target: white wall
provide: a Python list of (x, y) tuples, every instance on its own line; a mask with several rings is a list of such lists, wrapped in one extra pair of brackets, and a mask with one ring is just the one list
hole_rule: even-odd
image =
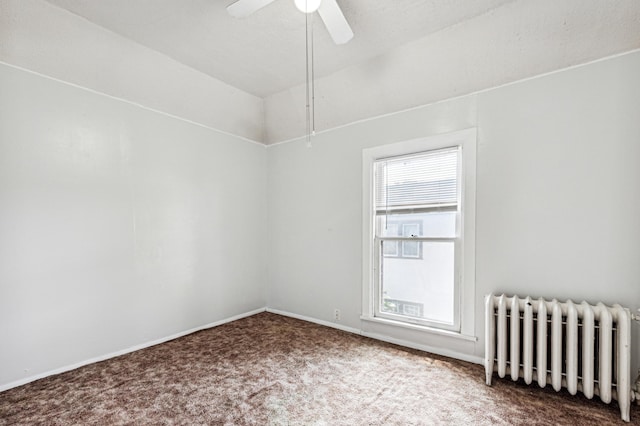
[[(269, 147), (269, 278), (268, 307), (325, 321), (332, 321), (334, 307), (343, 311), (340, 325), (477, 360), (483, 356), (483, 295), (499, 291), (527, 295), (622, 304), (634, 310), (640, 308), (640, 181), (640, 51), (626, 55), (421, 108), (328, 131), (317, 136), (309, 150), (303, 140)], [(361, 321), (361, 250), (362, 148), (464, 129), (471, 127), (478, 128), (476, 251), (476, 306), (464, 306), (464, 311), (475, 318), (476, 343)], [(633, 366), (638, 368), (640, 332), (634, 323)]]
[(0, 388), (41, 374), (264, 307), (266, 183), (266, 152), (263, 146), (11, 67), (0, 63), (0, 347)]
[(164, 55), (136, 43), (43, 0), (0, 0), (0, 60), (12, 64), (142, 105), (255, 141), (262, 141), (263, 119), (263, 100), (182, 64)]

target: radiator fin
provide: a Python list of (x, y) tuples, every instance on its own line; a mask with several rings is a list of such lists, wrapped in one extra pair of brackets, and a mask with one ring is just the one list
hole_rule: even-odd
[(587, 303), (583, 301), (582, 303), (583, 311), (582, 326), (583, 332), (582, 345), (582, 382), (583, 392), (588, 399), (593, 398), (594, 392), (594, 343), (595, 325), (593, 308)]

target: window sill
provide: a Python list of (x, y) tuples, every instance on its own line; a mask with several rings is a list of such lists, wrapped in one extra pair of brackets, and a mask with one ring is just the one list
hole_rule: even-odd
[(361, 316), (360, 319), (365, 321), (377, 323), (419, 331), (448, 337), (468, 341), (476, 342), (479, 339), (475, 336), (471, 336), (452, 331), (439, 329), (431, 327), (420, 325), (407, 323), (383, 318), (367, 316)]

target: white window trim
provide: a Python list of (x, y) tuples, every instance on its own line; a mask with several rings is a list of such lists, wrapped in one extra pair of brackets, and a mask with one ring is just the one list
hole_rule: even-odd
[[(411, 153), (438, 149), (457, 145), (462, 147), (461, 170), (461, 197), (463, 212), (460, 233), (462, 244), (460, 253), (459, 284), (459, 331), (444, 331), (447, 335), (474, 336), (475, 296), (475, 227), (476, 205), (475, 197), (476, 179), (476, 144), (477, 134), (476, 129), (472, 128), (451, 133), (433, 136), (380, 146), (363, 150), (363, 260), (362, 311), (361, 318), (365, 320), (406, 327), (408, 323), (375, 316), (375, 281), (374, 277), (375, 255), (375, 218), (373, 214), (374, 162), (379, 159)], [(411, 325), (411, 328), (443, 335), (443, 329), (419, 325)]]

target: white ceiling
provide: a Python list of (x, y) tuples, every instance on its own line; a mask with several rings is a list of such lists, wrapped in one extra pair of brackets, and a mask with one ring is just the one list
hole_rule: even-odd
[[(303, 83), (305, 78), (305, 16), (295, 8), (293, 0), (278, 0), (245, 19), (235, 19), (229, 16), (225, 8), (234, 0), (46, 0), (98, 25), (172, 58), (177, 61), (254, 95), (265, 97)], [(316, 13), (315, 50), (315, 76), (319, 78), (378, 56), (399, 46), (468, 20), (513, 0), (337, 0), (356, 35), (347, 45), (335, 46)]]

